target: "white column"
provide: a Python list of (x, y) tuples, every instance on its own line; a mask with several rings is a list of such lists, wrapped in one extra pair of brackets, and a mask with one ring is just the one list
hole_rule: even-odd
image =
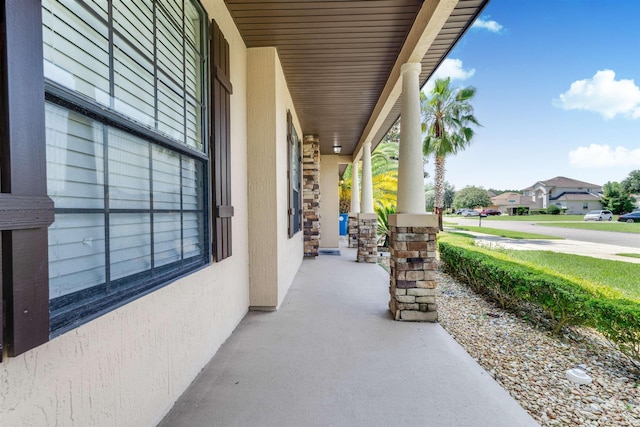
[(421, 63), (406, 63), (401, 66), (402, 82), (401, 107), (401, 126), (399, 150), (398, 172), (397, 213), (408, 213), (417, 214), (426, 213), (425, 206), (423, 160), (421, 129), (420, 95), (419, 80)]
[(361, 213), (374, 213), (373, 202), (372, 177), (371, 164), (371, 142), (369, 141), (364, 143), (362, 148), (363, 152), (362, 159), (362, 190)]
[(360, 213), (359, 176), (358, 159), (352, 163), (352, 177), (351, 200), (351, 206), (350, 213)]

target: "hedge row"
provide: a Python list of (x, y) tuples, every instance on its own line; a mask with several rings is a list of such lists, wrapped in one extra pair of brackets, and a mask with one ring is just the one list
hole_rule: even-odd
[(608, 298), (602, 295), (598, 295), (574, 282), (533, 269), (520, 263), (468, 247), (460, 246), (452, 242), (439, 241), (440, 258), (447, 272), (467, 283), (478, 293), (485, 294), (505, 308), (517, 307), (524, 308), (533, 306), (542, 309), (548, 316), (552, 323), (552, 332), (557, 333), (566, 325), (580, 325), (594, 327), (606, 337), (616, 343), (624, 353), (640, 361), (640, 305), (632, 301)]

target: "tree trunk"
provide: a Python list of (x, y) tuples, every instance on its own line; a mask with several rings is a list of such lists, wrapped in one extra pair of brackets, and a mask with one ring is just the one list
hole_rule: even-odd
[(438, 222), (439, 230), (442, 231), (443, 227), (442, 221), (444, 202), (444, 186), (445, 164), (445, 156), (435, 156), (435, 175), (434, 182), (435, 190), (434, 213), (438, 215)]

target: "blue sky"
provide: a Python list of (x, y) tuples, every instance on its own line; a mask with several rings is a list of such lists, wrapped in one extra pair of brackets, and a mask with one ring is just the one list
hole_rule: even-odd
[[(453, 86), (474, 86), (478, 90), (473, 102), (476, 116), (483, 126), (477, 129), (471, 145), (464, 151), (447, 159), (446, 178), (458, 190), (470, 185), (501, 189), (523, 189), (540, 180), (563, 176), (601, 185), (608, 181), (622, 181), (632, 170), (640, 168), (640, 0), (492, 0), (479, 18), (435, 73), (436, 77), (451, 76)], [(433, 160), (425, 168), (433, 177)]]

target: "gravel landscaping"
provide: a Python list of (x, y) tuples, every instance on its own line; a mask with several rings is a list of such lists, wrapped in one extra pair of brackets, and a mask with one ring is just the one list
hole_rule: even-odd
[[(637, 367), (611, 344), (594, 331), (582, 328), (568, 328), (559, 336), (553, 336), (543, 327), (502, 309), (474, 293), (471, 289), (442, 272), (438, 272), (438, 285), (440, 292), (438, 299), (439, 322), (470, 355), (488, 372), (543, 426), (640, 426), (640, 381)], [(576, 368), (583, 370), (594, 380), (589, 385), (576, 385), (567, 379), (565, 371)]]

